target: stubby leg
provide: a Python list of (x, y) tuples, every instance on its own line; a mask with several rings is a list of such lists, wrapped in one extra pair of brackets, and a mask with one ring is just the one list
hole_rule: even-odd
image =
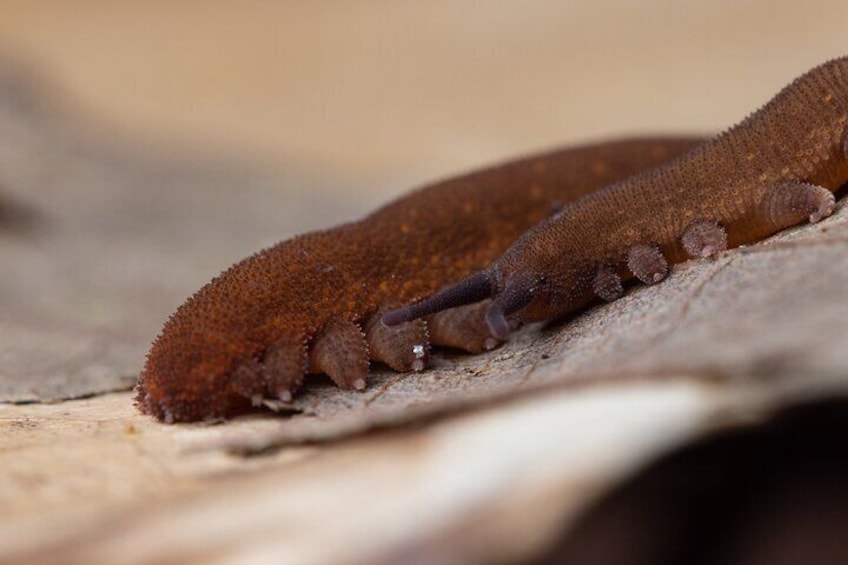
[(724, 228), (716, 222), (705, 220), (700, 220), (691, 224), (685, 231), (682, 237), (682, 245), (689, 256), (694, 259), (710, 257), (714, 256), (727, 248), (727, 234)]
[(663, 280), (668, 275), (668, 263), (658, 247), (652, 244), (636, 244), (629, 249), (627, 253), (627, 266), (636, 277), (637, 279), (646, 284), (655, 284)]
[(366, 322), (364, 327), (371, 358), (373, 360), (382, 362), (398, 372), (419, 371), (423, 370), (429, 364), (430, 342), (426, 323), (422, 320), (417, 320), (391, 327), (386, 326), (380, 322), (382, 317), (389, 310), (388, 306), (379, 310)]
[(359, 326), (352, 322), (341, 320), (331, 320), (314, 340), (310, 353), (310, 372), (315, 373), (326, 373), (340, 388), (350, 388), (361, 390), (365, 388), (368, 374), (369, 360), (368, 346), (363, 333)]
[(610, 266), (604, 265), (599, 267), (592, 284), (594, 293), (600, 298), (608, 302), (614, 301), (622, 296), (624, 291), (621, 279), (617, 273)]
[(445, 310), (432, 315), (427, 318), (432, 342), (437, 345), (457, 348), (472, 353), (477, 353), (493, 349), (503, 342), (493, 336), (485, 320), (485, 314), (492, 300), (484, 300), (484, 301)]
[(786, 181), (773, 186), (767, 193), (761, 207), (762, 219), (770, 224), (772, 228), (783, 229), (796, 225), (806, 220), (815, 223), (832, 214), (835, 204), (835, 198), (832, 192), (823, 187), (809, 183), (790, 181)]

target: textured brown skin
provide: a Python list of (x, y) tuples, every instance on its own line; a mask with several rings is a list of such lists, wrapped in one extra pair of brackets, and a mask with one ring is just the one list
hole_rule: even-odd
[[(495, 299), (486, 316), (493, 333), (504, 340), (508, 331), (505, 319), (522, 322), (554, 320), (600, 297), (611, 300), (621, 294), (615, 282), (635, 277), (649, 284), (660, 281), (667, 273), (667, 265), (760, 240), (782, 229), (807, 221), (816, 221), (832, 213), (835, 192), (848, 181), (848, 57), (824, 63), (796, 80), (758, 111), (733, 128), (667, 164), (615, 184), (582, 199), (528, 231), (484, 273)], [(468, 302), (459, 298), (452, 305)]]
[[(301, 383), (285, 379), (278, 395), (272, 382), (276, 373), (320, 372), (320, 359), (368, 366), (368, 350), (342, 341), (357, 341), (356, 328), (341, 338), (346, 324), (373, 325), (387, 308), (418, 300), (490, 264), (526, 230), (552, 214), (559, 207), (611, 183), (677, 156), (696, 143), (694, 138), (628, 140), (557, 151), (512, 162), (428, 186), (382, 208), (362, 220), (325, 231), (306, 234), (278, 244), (241, 261), (203, 287), (172, 315), (150, 349), (137, 389), (137, 406), (167, 423), (226, 417), (249, 409), (260, 398), (284, 398)], [(365, 383), (334, 377), (339, 385), (358, 388)]]

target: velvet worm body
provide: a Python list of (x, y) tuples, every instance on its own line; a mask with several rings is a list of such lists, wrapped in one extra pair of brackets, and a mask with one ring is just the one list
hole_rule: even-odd
[(834, 192), (848, 181), (848, 58), (838, 58), (815, 68), (788, 85), (766, 105), (733, 128), (664, 165), (613, 184), (570, 205), (526, 232), (494, 264), (421, 302), (386, 314), (384, 321), (390, 327), (447, 309), (492, 298), (484, 317), (493, 336), (505, 341), (512, 325), (559, 318), (597, 298), (613, 301), (623, 293), (623, 281), (634, 278), (648, 285), (664, 280), (670, 264), (714, 255), (724, 249), (754, 242), (788, 227), (807, 221), (815, 223), (832, 213), (835, 203)]
[(294, 238), (242, 260), (201, 289), (173, 314), (152, 346), (138, 384), (137, 403), (141, 410), (167, 422), (226, 417), (251, 408), (266, 398), (289, 400), (309, 373), (327, 373), (340, 387), (361, 389), (366, 386), (370, 361), (379, 361), (400, 372), (426, 368), (431, 344), (478, 352), (498, 346), (519, 323), (557, 319), (598, 298), (609, 301), (620, 297), (629, 278), (653, 285), (665, 277), (671, 264), (691, 258), (711, 257), (724, 249), (755, 241), (804, 221), (817, 222), (833, 212), (835, 191), (848, 181), (848, 59), (841, 57), (815, 68), (791, 83), (760, 110), (712, 140), (697, 145), (693, 139), (646, 139), (622, 141), (554, 152), (509, 163), (425, 187), (355, 223)]
[(695, 145), (692, 138), (628, 140), (549, 152), (443, 181), (414, 192), (358, 221), (325, 231), (306, 234), (268, 248), (231, 267), (192, 296), (170, 317), (150, 350), (137, 387), (137, 404), (142, 411), (169, 423), (231, 416), (267, 399), (289, 400), (309, 373), (326, 373), (342, 388), (363, 388), (366, 384), (370, 361), (379, 361), (399, 371), (420, 370), (427, 366), (431, 344), (479, 352), (501, 343), (487, 329), (480, 306), (452, 310), (390, 330), (379, 321), (389, 309), (425, 297), (491, 263), (523, 232), (577, 198), (625, 177), (661, 163)]

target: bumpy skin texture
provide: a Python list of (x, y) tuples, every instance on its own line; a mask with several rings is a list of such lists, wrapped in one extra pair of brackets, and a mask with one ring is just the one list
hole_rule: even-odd
[(835, 192), (848, 181), (848, 58), (838, 58), (815, 68), (789, 85), (765, 106), (733, 128), (667, 164), (607, 187), (569, 206), (524, 234), (488, 269), (414, 306), (388, 313), (384, 320), (391, 326), (444, 308), (493, 297), (485, 316), (494, 336), (504, 340), (515, 323), (556, 319), (599, 297), (610, 301), (621, 294), (621, 282), (634, 277), (649, 285), (664, 279), (669, 265), (691, 258), (709, 257), (727, 248), (750, 243), (805, 221), (816, 222), (833, 213)]
[(366, 383), (369, 360), (382, 361), (400, 372), (425, 368), (431, 344), (456, 347), (474, 352), (492, 348), (499, 343), (484, 323), (485, 303), (437, 314), (426, 320), (389, 328), (379, 322), (387, 311), (431, 294), (490, 264), (529, 228), (584, 195), (678, 155), (695, 144), (695, 138), (636, 139), (553, 152), (491, 168), (428, 186), (384, 207), (360, 221), (326, 231), (307, 234), (276, 245), (238, 263), (202, 288), (171, 316), (150, 350), (137, 387), (137, 404), (142, 411), (169, 423), (226, 417), (249, 409), (267, 399), (289, 400), (308, 373), (326, 373), (341, 387), (362, 389)]

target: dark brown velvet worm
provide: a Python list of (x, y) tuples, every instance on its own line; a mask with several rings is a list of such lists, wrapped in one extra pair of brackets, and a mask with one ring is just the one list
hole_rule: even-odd
[(633, 278), (650, 285), (665, 279), (669, 264), (713, 255), (725, 249), (753, 242), (805, 221), (815, 223), (831, 214), (835, 205), (834, 193), (848, 181), (848, 58), (839, 58), (812, 69), (777, 94), (769, 103), (734, 127), (671, 162), (614, 184), (579, 200), (526, 232), (492, 265), (416, 304), (388, 313), (383, 319), (390, 327), (450, 308), (492, 298), (484, 316), (493, 336), (505, 341), (513, 325), (559, 318), (597, 298), (613, 301), (623, 293), (623, 281)]

